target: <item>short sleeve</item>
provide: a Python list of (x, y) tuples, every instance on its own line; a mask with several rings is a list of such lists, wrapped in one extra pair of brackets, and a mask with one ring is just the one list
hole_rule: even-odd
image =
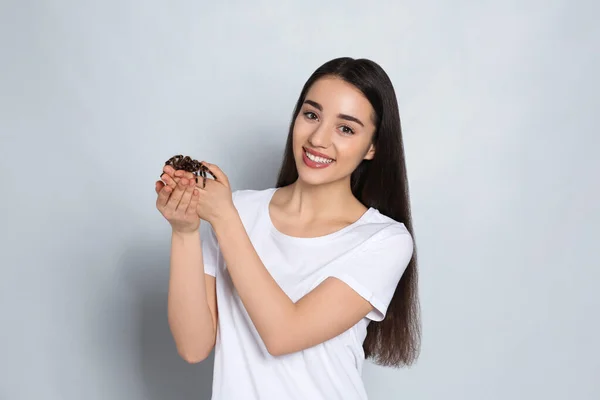
[(335, 277), (344, 282), (370, 303), (374, 308), (366, 317), (374, 321), (380, 321), (384, 319), (389, 305), (399, 282), (412, 257), (413, 251), (413, 238), (403, 225), (394, 224), (382, 230), (342, 257), (336, 260), (329, 276)]
[(206, 221), (202, 221), (200, 225), (200, 236), (201, 240), (204, 269), (205, 273), (210, 275), (216, 277), (217, 268), (219, 268), (223, 258), (221, 254), (216, 235), (211, 225)]

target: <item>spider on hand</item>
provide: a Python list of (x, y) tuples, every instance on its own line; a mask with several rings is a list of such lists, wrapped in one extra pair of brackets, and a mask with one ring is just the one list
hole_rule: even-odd
[(170, 165), (176, 170), (183, 170), (194, 174), (196, 183), (198, 183), (198, 178), (199, 176), (203, 178), (202, 188), (205, 188), (206, 182), (207, 173), (209, 174), (216, 180), (215, 175), (205, 166), (198, 161), (188, 156), (179, 155), (175, 155), (165, 162), (165, 165)]

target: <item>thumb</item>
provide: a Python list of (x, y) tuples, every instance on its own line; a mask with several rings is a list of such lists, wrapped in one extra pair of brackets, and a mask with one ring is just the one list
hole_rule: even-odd
[(201, 163), (206, 166), (209, 170), (212, 175), (216, 178), (216, 180), (222, 183), (227, 187), (230, 188), (230, 183), (229, 185), (228, 177), (223, 172), (217, 165), (208, 163), (204, 161)]

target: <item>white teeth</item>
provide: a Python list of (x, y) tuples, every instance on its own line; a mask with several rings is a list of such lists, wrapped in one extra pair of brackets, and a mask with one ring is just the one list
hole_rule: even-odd
[(312, 154), (305, 151), (305, 153), (309, 159), (315, 162), (324, 164), (333, 162), (333, 160), (332, 159), (328, 159), (321, 157), (312, 155)]

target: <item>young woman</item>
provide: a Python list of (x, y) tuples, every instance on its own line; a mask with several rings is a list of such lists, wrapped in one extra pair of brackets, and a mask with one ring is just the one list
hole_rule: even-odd
[(215, 165), (205, 163), (217, 179), (207, 179), (205, 187), (197, 185), (191, 173), (167, 167), (156, 185), (157, 207), (172, 226), (171, 256), (168, 308), (169, 323), (179, 354), (189, 362), (200, 362), (215, 348), (213, 400), (265, 399), (346, 400), (367, 398), (361, 377), (364, 358), (386, 366), (411, 365), (419, 353), (420, 330), (416, 256), (410, 212), (409, 195), (398, 106), (391, 81), (379, 65), (367, 59), (338, 58), (320, 66), (307, 81), (295, 106), (276, 187), (268, 189), (231, 191), (227, 176)]

